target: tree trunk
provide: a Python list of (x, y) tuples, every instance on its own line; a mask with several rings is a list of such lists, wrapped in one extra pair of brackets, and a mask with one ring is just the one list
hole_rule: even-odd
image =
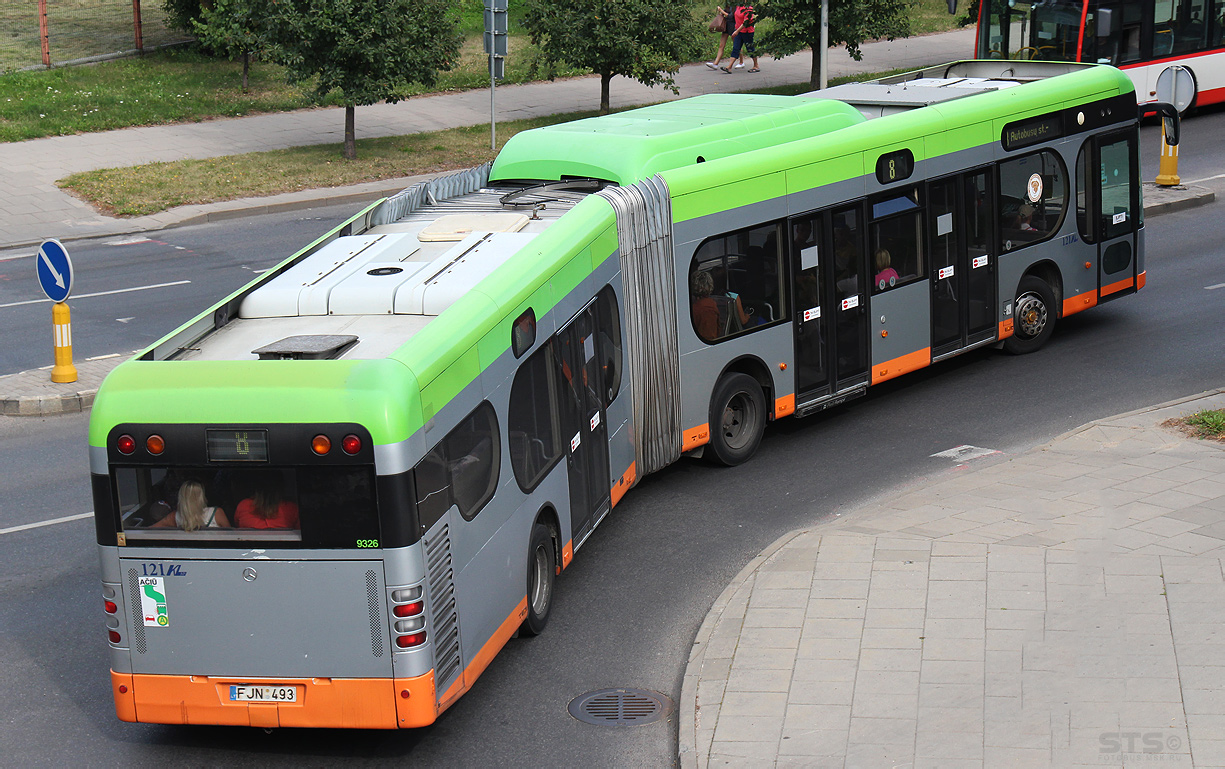
[(601, 91), (599, 115), (607, 115), (610, 111), (610, 83), (613, 76), (611, 73), (601, 73)]
[(352, 160), (356, 160), (355, 129), (355, 106), (348, 104), (345, 108), (345, 130), (343, 155), (345, 159)]
[(242, 58), (242, 91), (245, 95), (249, 90), (249, 83), (248, 76), (249, 72), (250, 54), (248, 51), (244, 51)]

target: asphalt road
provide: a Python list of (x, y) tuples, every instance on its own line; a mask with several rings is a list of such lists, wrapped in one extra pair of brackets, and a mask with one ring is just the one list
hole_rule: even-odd
[[(115, 720), (109, 694), (100, 590), (89, 519), (0, 535), (0, 701), (10, 702), (0, 716), (4, 764), (293, 764), (417, 762), (442, 765), (671, 765), (676, 754), (676, 722), (618, 729), (580, 724), (565, 712), (569, 700), (594, 688), (640, 686), (677, 698), (691, 640), (712, 601), (751, 557), (788, 530), (847, 513), (874, 496), (951, 472), (952, 463), (929, 455), (965, 443), (1015, 454), (1093, 419), (1221, 386), (1225, 379), (1225, 353), (1218, 326), (1224, 289), (1206, 289), (1225, 282), (1225, 221), (1218, 206), (1148, 219), (1148, 284), (1145, 291), (1065, 320), (1045, 350), (1022, 358), (981, 350), (873, 389), (868, 397), (813, 418), (781, 421), (769, 430), (758, 456), (746, 466), (724, 471), (687, 460), (644, 480), (617, 508), (560, 579), (552, 620), (544, 636), (513, 640), (471, 691), (434, 726), (411, 733), (307, 732), (125, 725)], [(77, 317), (88, 316), (110, 345), (96, 352), (134, 349), (170, 329), (190, 310), (248, 280), (250, 274), (330, 224), (294, 215), (170, 231), (157, 236), (168, 245), (79, 243), (80, 277), (118, 288), (188, 279), (190, 284), (105, 297), (77, 302)], [(83, 414), (44, 419), (0, 418), (0, 532), (16, 525), (90, 511)], [(1221, 173), (1222, 116), (1217, 112), (1188, 121), (1184, 178)], [(6, 366), (17, 371), (26, 344), (10, 342), (11, 308), (0, 308)], [(0, 304), (30, 298), (7, 283), (0, 280)], [(1193, 140), (1214, 148), (1203, 161), (1190, 159)]]

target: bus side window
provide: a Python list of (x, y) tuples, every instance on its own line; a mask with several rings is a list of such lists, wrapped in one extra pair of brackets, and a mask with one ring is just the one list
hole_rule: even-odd
[(1006, 252), (1048, 239), (1056, 233), (1062, 225), (1067, 205), (1066, 167), (1055, 152), (1044, 150), (1036, 153), (1000, 162), (998, 208), (1001, 221), (1001, 251)]
[(454, 503), (466, 520), (472, 520), (496, 490), (500, 461), (500, 440), (495, 411), (488, 402), (482, 402), (422, 459), (414, 469), (419, 521), (423, 531), (428, 530)]
[(780, 235), (781, 223), (765, 225), (709, 238), (696, 251), (689, 271), (690, 309), (694, 330), (702, 340), (710, 343), (783, 320), (787, 317), (786, 271), (783, 264), (784, 252)]
[(511, 466), (517, 482), (525, 493), (532, 492), (562, 454), (563, 441), (560, 436), (560, 423), (557, 408), (559, 386), (554, 374), (555, 367), (553, 342), (549, 341), (523, 363), (516, 374), (511, 389), (508, 420), (508, 434)]
[(623, 362), (623, 353), (619, 312), (616, 295), (610, 286), (606, 286), (599, 292), (596, 307), (598, 322), (598, 334), (601, 363), (604, 369), (604, 406), (609, 406), (615, 399), (619, 392)]

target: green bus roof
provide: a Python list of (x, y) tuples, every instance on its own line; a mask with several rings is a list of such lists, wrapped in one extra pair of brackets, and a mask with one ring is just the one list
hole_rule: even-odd
[(771, 95), (733, 94), (710, 94), (523, 132), (510, 139), (497, 157), (490, 174), (491, 180), (559, 180), (564, 177), (590, 177), (627, 185), (649, 178), (658, 172), (735, 155), (834, 131), (866, 121), (854, 107), (838, 101)]

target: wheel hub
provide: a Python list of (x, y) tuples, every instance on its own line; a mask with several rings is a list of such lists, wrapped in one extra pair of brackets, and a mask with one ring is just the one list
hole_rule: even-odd
[(1026, 294), (1018, 299), (1016, 307), (1016, 315), (1018, 330), (1023, 336), (1031, 338), (1039, 336), (1048, 321), (1048, 311), (1041, 298), (1034, 294)]

